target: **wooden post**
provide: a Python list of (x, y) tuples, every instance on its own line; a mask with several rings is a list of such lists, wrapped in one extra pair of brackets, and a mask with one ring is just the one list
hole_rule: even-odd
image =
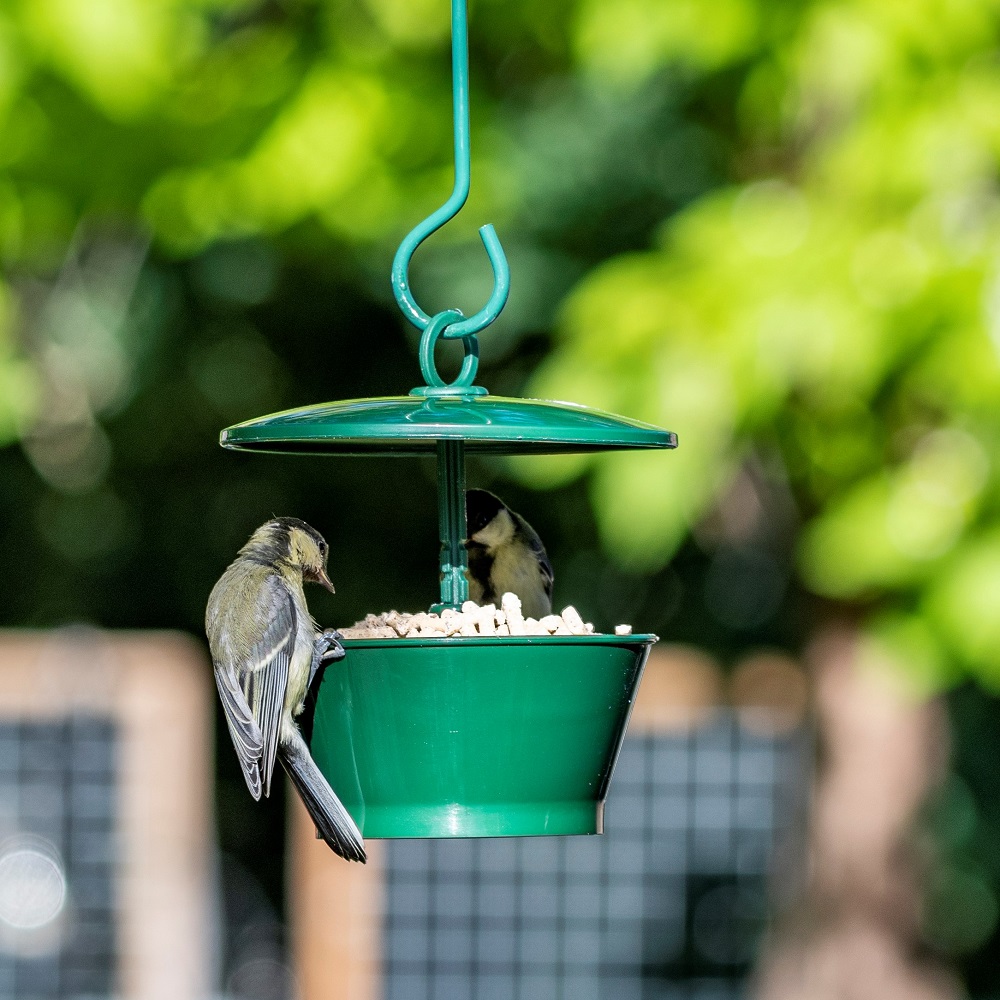
[(381, 933), (383, 910), (382, 845), (376, 841), (366, 841), (367, 865), (343, 861), (315, 836), (315, 827), (294, 791), (289, 788), (289, 912), (296, 972), (302, 1000), (380, 1000)]

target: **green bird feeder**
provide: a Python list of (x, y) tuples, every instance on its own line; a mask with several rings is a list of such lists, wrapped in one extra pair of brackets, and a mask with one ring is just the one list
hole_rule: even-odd
[[(526, 836), (602, 833), (604, 800), (654, 635), (567, 635), (345, 640), (346, 658), (327, 667), (317, 688), (311, 753), (366, 838)], [(470, 182), (468, 56), (466, 0), (452, 0), (455, 183), (451, 198), (403, 239), (392, 266), (393, 291), (404, 315), (421, 331), (420, 364), (425, 383), (406, 396), (341, 401), (280, 412), (229, 427), (220, 434), (223, 447), (249, 451), (350, 456), (437, 454), (440, 540), (440, 602), (431, 609), (458, 608), (468, 597), (464, 460), (467, 453), (540, 454), (677, 447), (676, 435), (649, 425), (570, 403), (496, 397), (474, 383), (478, 364), (478, 334), (500, 314), (509, 293), (509, 267), (492, 225), (479, 230), (494, 272), (494, 290), (487, 304), (471, 318), (451, 309), (430, 316), (418, 306), (409, 289), (408, 263), (419, 244), (457, 214), (468, 197)], [(458, 377), (449, 384), (438, 373), (433, 354), (438, 339), (461, 339), (465, 356)]]

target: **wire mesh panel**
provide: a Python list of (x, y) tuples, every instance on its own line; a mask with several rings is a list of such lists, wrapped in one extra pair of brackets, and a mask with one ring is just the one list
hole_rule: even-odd
[(111, 719), (72, 716), (60, 721), (0, 721), (0, 996), (1, 1000), (102, 999), (114, 993), (116, 960), (115, 900), (117, 728)]
[(738, 997), (767, 919), (769, 878), (777, 850), (795, 839), (805, 795), (809, 740), (804, 729), (778, 737), (745, 730), (734, 713), (719, 713), (707, 724), (684, 733), (627, 737), (618, 761), (602, 837), (440, 841), (392, 841), (387, 844), (387, 906), (384, 931), (384, 991), (386, 1000), (719, 1000)]

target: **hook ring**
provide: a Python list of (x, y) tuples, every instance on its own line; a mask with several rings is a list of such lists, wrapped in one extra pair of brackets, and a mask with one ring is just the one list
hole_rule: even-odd
[[(431, 318), (421, 337), (419, 355), (421, 371), (427, 386), (441, 394), (445, 392), (461, 392), (472, 386), (478, 368), (479, 358), (478, 340), (475, 334), (453, 334), (449, 329), (464, 317), (459, 310), (445, 310)], [(438, 339), (456, 339), (461, 336), (465, 354), (459, 374), (453, 382), (447, 383), (438, 373), (434, 358), (434, 351)]]

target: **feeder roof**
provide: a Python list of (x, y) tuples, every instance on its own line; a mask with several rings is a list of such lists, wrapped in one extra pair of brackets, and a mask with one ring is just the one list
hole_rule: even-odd
[(674, 448), (677, 444), (676, 434), (644, 423), (570, 403), (491, 396), (410, 396), (337, 401), (294, 409), (243, 422), (221, 431), (220, 444), (229, 449), (284, 453), (321, 453), (333, 455), (416, 455), (434, 453), (438, 441), (464, 441), (468, 452), (499, 454), (530, 453), (538, 454), (591, 452), (604, 450)]

